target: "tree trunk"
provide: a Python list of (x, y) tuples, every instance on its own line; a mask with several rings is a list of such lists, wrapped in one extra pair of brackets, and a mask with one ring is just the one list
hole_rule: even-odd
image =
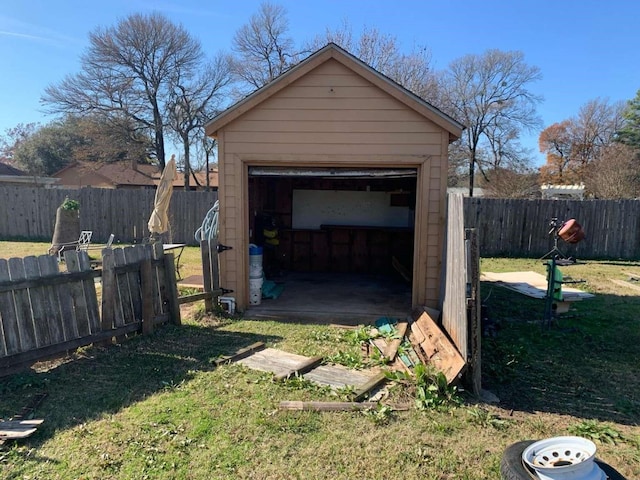
[(80, 233), (79, 210), (65, 210), (61, 206), (57, 208), (55, 225), (51, 248), (49, 252), (51, 254), (56, 254), (64, 248), (60, 244), (75, 242), (79, 239)]

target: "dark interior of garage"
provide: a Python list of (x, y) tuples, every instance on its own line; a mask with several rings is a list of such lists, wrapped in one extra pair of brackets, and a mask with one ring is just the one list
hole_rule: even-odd
[(287, 309), (297, 318), (309, 311), (336, 321), (341, 313), (357, 320), (359, 316), (406, 315), (411, 308), (411, 283), (412, 279), (416, 177), (415, 169), (394, 170), (370, 169), (312, 169), (250, 168), (249, 181), (250, 243), (262, 247), (264, 278), (280, 286), (276, 299), (263, 298), (262, 303), (250, 307), (251, 313), (269, 317), (268, 311), (277, 311), (280, 318)]

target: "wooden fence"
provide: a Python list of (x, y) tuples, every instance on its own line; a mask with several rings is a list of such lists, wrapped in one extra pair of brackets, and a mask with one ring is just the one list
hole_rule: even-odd
[[(110, 341), (134, 332), (151, 333), (156, 324), (169, 322), (180, 324), (173, 255), (164, 255), (160, 244), (103, 250), (102, 269), (92, 269), (88, 255), (84, 252), (69, 251), (64, 253), (68, 272), (60, 272), (56, 256), (49, 256), (0, 259), (0, 376), (6, 375), (42, 359), (53, 357), (85, 345)], [(96, 277), (102, 277), (101, 309), (95, 283)]]
[[(51, 239), (53, 235), (57, 208), (67, 196), (80, 202), (80, 229), (93, 231), (93, 241), (105, 243), (111, 233), (115, 234), (115, 242), (132, 243), (139, 243), (149, 235), (147, 224), (153, 208), (155, 189), (103, 189), (95, 188), (69, 189), (50, 189), (14, 186), (1, 186), (0, 191), (0, 238)], [(197, 245), (194, 236), (196, 229), (200, 227), (205, 216), (217, 199), (217, 192), (173, 190), (169, 211), (172, 242)]]
[[(531, 200), (509, 199), (464, 198), (465, 228), (477, 228), (481, 254), (485, 256), (509, 256), (540, 257), (553, 248), (553, 238), (548, 233), (550, 220), (554, 217), (564, 220), (575, 218), (585, 229), (587, 238), (575, 246), (559, 243), (563, 253), (581, 258), (603, 258), (640, 259), (640, 200)], [(122, 190), (87, 188), (72, 190), (1, 186), (0, 191), (0, 238), (52, 239), (57, 208), (67, 196), (80, 202), (80, 229), (93, 231), (93, 241), (104, 243), (113, 232), (116, 242), (137, 243), (149, 235), (147, 223), (152, 210), (155, 190)], [(174, 190), (170, 205), (171, 241), (177, 243), (198, 244), (193, 235), (218, 197), (216, 192)]]
[(481, 303), (480, 292), (480, 254), (476, 229), (465, 229), (463, 199), (460, 194), (448, 196), (445, 250), (442, 271), (442, 326), (453, 342), (467, 364), (466, 381), (476, 395), (481, 395), (481, 328), (480, 307)]
[(477, 229), (479, 239), (481, 256), (541, 257), (553, 248), (553, 235), (549, 235), (549, 222), (554, 216), (563, 221), (574, 218), (581, 224), (586, 234), (586, 239), (574, 246), (559, 241), (559, 248), (565, 255), (586, 259), (605, 258), (635, 260), (640, 259), (640, 200), (540, 200), (465, 198), (465, 227)]

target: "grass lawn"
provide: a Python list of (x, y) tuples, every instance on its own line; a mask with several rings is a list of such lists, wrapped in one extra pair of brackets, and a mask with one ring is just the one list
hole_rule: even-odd
[[(298, 379), (276, 384), (269, 375), (231, 364), (215, 368), (214, 359), (258, 341), (299, 355), (328, 357), (364, 367), (368, 360), (362, 356), (357, 333), (319, 324), (253, 321), (192, 315), (180, 327), (166, 326), (147, 337), (137, 337), (107, 348), (85, 348), (73, 353), (71, 361), (0, 378), (0, 419), (16, 414), (37, 392), (49, 394), (35, 413), (46, 421), (32, 437), (0, 446), (0, 478), (17, 479), (393, 479), (469, 480), (498, 479), (501, 454), (511, 442), (572, 434), (595, 440), (599, 456), (630, 479), (640, 479), (640, 292), (614, 284), (609, 278), (627, 280), (626, 271), (640, 267), (629, 262), (587, 262), (564, 268), (565, 273), (587, 281), (581, 288), (596, 294), (596, 298), (576, 303), (572, 312), (547, 331), (541, 328), (543, 302), (483, 283), (483, 296), (490, 320), (483, 342), (483, 385), (502, 400), (497, 405), (483, 404), (461, 391), (450, 401), (451, 391), (434, 394), (430, 402), (404, 412), (385, 407), (363, 412), (294, 412), (277, 410), (280, 400), (349, 400), (351, 391), (331, 392)], [(518, 259), (482, 259), (483, 271), (545, 271), (541, 261)], [(43, 253), (49, 245), (0, 242), (0, 257)], [(392, 385), (385, 403), (393, 406), (414, 398), (415, 385), (401, 379)], [(182, 256), (182, 276), (198, 273), (199, 249), (187, 248)]]

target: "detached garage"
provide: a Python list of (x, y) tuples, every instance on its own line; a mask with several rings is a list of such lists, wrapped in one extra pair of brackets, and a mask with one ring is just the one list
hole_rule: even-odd
[[(441, 264), (444, 235), (448, 144), (461, 135), (462, 125), (334, 44), (329, 44), (284, 74), (214, 118), (206, 127), (206, 134), (218, 139), (219, 167), (219, 242), (233, 248), (220, 254), (220, 286), (234, 290), (237, 308), (249, 316), (268, 317), (318, 315), (405, 315), (417, 305), (439, 307)], [(249, 272), (249, 245), (261, 247), (265, 278), (279, 286), (277, 298), (250, 303)]]

